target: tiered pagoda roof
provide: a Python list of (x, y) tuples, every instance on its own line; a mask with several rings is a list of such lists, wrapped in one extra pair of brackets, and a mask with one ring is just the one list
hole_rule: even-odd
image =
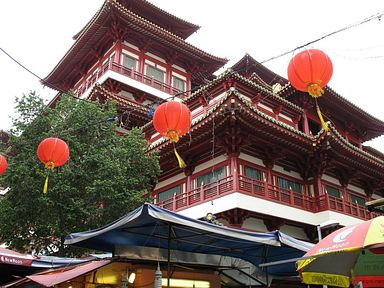
[[(124, 1), (123, 4), (116, 0), (106, 0), (97, 13), (77, 36), (73, 45), (48, 76), (42, 80), (43, 84), (55, 89), (69, 90), (86, 73), (113, 44), (118, 39), (127, 41), (130, 43), (139, 47), (145, 47), (146, 52), (151, 52), (165, 59), (170, 58), (174, 58), (174, 64), (178, 65), (194, 72), (200, 77), (199, 73), (209, 76), (227, 62), (227, 59), (217, 57), (203, 51), (186, 42), (183, 38), (135, 13), (141, 12), (145, 5), (151, 8), (150, 14), (155, 14), (156, 7), (144, 1), (140, 4), (136, 3), (141, 1)], [(167, 23), (173, 21), (180, 22), (175, 16), (174, 18), (165, 13), (160, 13), (161, 17), (154, 19), (160, 24)], [(131, 3), (134, 11), (130, 10), (125, 4)]]
[[(271, 151), (276, 154), (276, 164), (296, 171), (309, 178), (308, 172), (313, 168), (314, 162), (306, 161), (316, 156), (323, 159), (317, 161), (326, 163), (326, 170), (328, 174), (337, 177), (341, 173), (350, 173), (351, 182), (361, 187), (370, 181), (384, 176), (384, 155), (370, 153), (369, 149), (356, 147), (341, 136), (337, 128), (329, 122), (330, 131), (327, 133), (322, 130), (316, 136), (309, 135), (261, 111), (246, 97), (242, 95), (250, 88), (254, 90), (253, 94), (262, 93), (264, 97), (282, 104), (287, 110), (301, 114), (303, 109), (235, 72), (228, 70), (218, 77), (211, 83), (201, 88), (183, 102), (190, 106), (202, 95), (206, 95), (207, 91), (215, 91), (219, 95), (224, 88), (223, 81), (231, 85), (217, 103), (210, 107), (202, 114), (194, 118), (189, 134), (181, 138), (177, 145), (179, 153), (188, 161), (196, 162), (192, 165), (197, 165), (213, 157), (224, 153), (232, 143), (220, 143), (229, 127), (235, 127), (236, 138), (236, 145), (239, 145), (241, 152), (263, 159)], [(178, 170), (175, 159), (172, 155), (174, 145), (164, 138), (153, 143), (150, 147), (151, 151), (161, 150), (160, 158), (162, 169), (170, 175)], [(152, 130), (152, 121), (143, 127)], [(212, 143), (215, 143), (214, 154), (212, 156)]]
[[(348, 100), (337, 93), (327, 85), (324, 90), (325, 91), (324, 95), (320, 97), (318, 101), (326, 120), (328, 119), (335, 123), (336, 126), (341, 125), (344, 130), (349, 127), (355, 131), (355, 133), (359, 135), (363, 141), (369, 141), (384, 134), (384, 122), (368, 113)], [(283, 88), (279, 93), (280, 96), (294, 103), (299, 103), (302, 97), (310, 98), (310, 96), (297, 91), (290, 84), (283, 87)]]

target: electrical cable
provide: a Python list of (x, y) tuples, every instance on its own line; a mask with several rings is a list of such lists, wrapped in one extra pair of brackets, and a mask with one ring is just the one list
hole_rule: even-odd
[[(260, 64), (263, 64), (279, 58), (287, 55), (288, 54), (292, 53), (297, 50), (305, 47), (315, 43), (329, 37), (339, 33), (347, 30), (361, 25), (369, 22), (375, 19), (380, 19), (384, 14), (384, 10), (376, 13), (372, 15), (354, 23), (348, 25), (332, 32), (331, 32), (313, 40), (282, 53), (266, 59), (260, 62)], [(43, 83), (46, 82), (40, 77), (34, 73), (24, 65), (18, 61), (2, 48), (0, 46), (0, 50), (6, 55), (13, 61), (37, 78)], [(169, 98), (173, 98), (180, 95), (190, 92), (192, 92), (200, 88), (205, 85), (200, 85), (188, 90), (183, 91), (169, 97)], [(66, 92), (51, 83), (48, 83), (53, 87), (55, 87), (58, 91), (62, 92)], [(78, 99), (85, 100), (74, 96), (72, 96)]]
[[(383, 10), (363, 19), (363, 20), (356, 22), (324, 35), (320, 37), (301, 45), (282, 53), (264, 60), (259, 63), (251, 65), (251, 67), (255, 65), (260, 65), (271, 61), (287, 55), (288, 54), (293, 53), (297, 50), (305, 47), (317, 42), (334, 35), (347, 30), (361, 25), (369, 22), (375, 19), (380, 19), (384, 14), (384, 10)], [(39, 79), (42, 84), (47, 83), (39, 76), (29, 69), (19, 61), (15, 59), (12, 55), (0, 47), (0, 50), (14, 62), (35, 77)], [(165, 101), (172, 98), (172, 99), (180, 95), (197, 90), (206, 85), (207, 84), (203, 84), (195, 87), (191, 89), (183, 91), (162, 100)], [(78, 100), (86, 101), (90, 103), (95, 103), (95, 101), (90, 101), (86, 99), (81, 98), (69, 93), (70, 96)], [(57, 90), (62, 93), (67, 93), (64, 91), (61, 88), (57, 87), (51, 83), (48, 83), (49, 84)], [(241, 72), (241, 68), (240, 70), (234, 72)], [(242, 69), (248, 69), (248, 67)]]

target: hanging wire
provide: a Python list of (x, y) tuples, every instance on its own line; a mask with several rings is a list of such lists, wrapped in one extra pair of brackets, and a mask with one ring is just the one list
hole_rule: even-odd
[[(269, 58), (262, 61), (256, 64), (253, 64), (253, 66), (257, 66), (274, 60), (287, 55), (291, 53), (293, 54), (296, 50), (300, 49), (315, 43), (329, 37), (334, 35), (364, 24), (369, 22), (375, 19), (380, 19), (384, 14), (384, 10), (376, 13), (359, 21), (346, 26), (320, 37), (282, 53)], [(15, 59), (12, 55), (0, 47), (0, 51), (2, 52), (14, 62), (35, 77), (39, 79), (42, 84), (48, 84), (53, 87), (57, 90), (62, 93), (66, 93), (75, 99), (98, 105), (100, 104), (96, 101), (91, 101), (87, 99), (77, 97), (74, 95), (65, 91), (53, 84), (46, 81), (29, 69), (19, 61)], [(180, 92), (165, 99), (159, 101), (163, 102), (188, 93), (191, 93), (208, 84), (203, 84), (187, 90)], [(215, 126), (213, 128), (213, 137), (212, 158), (213, 163), (214, 161), (215, 146), (214, 131)], [(376, 59), (384, 56), (371, 56), (366, 58)], [(267, 95), (260, 100), (264, 100), (272, 95)], [(45, 112), (48, 107), (42, 110), (41, 115)], [(63, 133), (72, 130), (69, 127), (66, 131), (62, 131)], [(241, 68), (235, 72), (241, 72), (242, 70)], [(277, 75), (276, 74), (272, 80), (276, 79)], [(247, 67), (242, 69), (249, 69), (248, 64)], [(101, 125), (100, 122), (94, 125)], [(213, 120), (213, 126), (216, 124)], [(157, 103), (155, 100), (153, 104)], [(129, 120), (129, 114), (128, 117)]]
[[(372, 15), (361, 20), (341, 28), (301, 45), (287, 51), (264, 60), (259, 63), (263, 64), (279, 58), (287, 55), (297, 50), (305, 47), (320, 41), (324, 39), (334, 35), (364, 24), (369, 22), (375, 19), (380, 19), (384, 14), (384, 10), (376, 13)], [(18, 61), (10, 54), (2, 48), (0, 46), (0, 50), (6, 55), (13, 61), (25, 70), (40, 80), (44, 84), (49, 84), (57, 90), (63, 93), (68, 92), (61, 89), (62, 88), (57, 87), (51, 83), (48, 83), (36, 74), (34, 73), (24, 65)], [(202, 84), (204, 85), (199, 85), (191, 89), (180, 92), (165, 99), (164, 100), (172, 99), (183, 94), (190, 93), (206, 85), (207, 84)], [(71, 95), (75, 98), (81, 100), (88, 101), (88, 100), (77, 97), (73, 95)]]
[(339, 33), (361, 25), (369, 22), (375, 19), (379, 19), (379, 21), (384, 14), (384, 10), (381, 11), (376, 13), (370, 16), (365, 18), (362, 20), (351, 24), (320, 37), (301, 45), (295, 48), (285, 52), (269, 58), (264, 60), (259, 63), (263, 64), (276, 59), (287, 55), (297, 50), (305, 47), (320, 41), (324, 39)]

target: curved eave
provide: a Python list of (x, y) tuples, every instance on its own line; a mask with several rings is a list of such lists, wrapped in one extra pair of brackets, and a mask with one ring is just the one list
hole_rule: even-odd
[(190, 57), (194, 61), (198, 61), (204, 63), (209, 71), (214, 72), (225, 64), (228, 60), (223, 58), (217, 57), (203, 51), (189, 44), (182, 38), (172, 33), (128, 10), (115, 0), (107, 0), (78, 37), (76, 41), (47, 77), (42, 80), (43, 84), (56, 90), (57, 83), (66, 78), (70, 70), (81, 62), (84, 57), (89, 51), (109, 30), (109, 25), (102, 25), (110, 21), (112, 16), (111, 9), (123, 16), (119, 21), (124, 21), (124, 24), (135, 31), (147, 36), (154, 40), (158, 41), (164, 45), (183, 53), (186, 57)]
[(250, 54), (247, 53), (237, 62), (230, 68), (240, 74), (243, 72), (251, 74), (256, 74), (262, 81), (266, 83), (270, 86), (278, 82), (282, 85), (288, 83), (288, 80), (277, 74), (272, 71), (252, 57)]
[(364, 118), (367, 124), (371, 131), (376, 130), (377, 135), (372, 135), (372, 138), (365, 140), (370, 140), (374, 138), (384, 134), (384, 122), (368, 113), (337, 93), (330, 87), (326, 86), (325, 88), (325, 92), (328, 97), (324, 98), (324, 103), (328, 103), (326, 104), (339, 107), (342, 105), (348, 107), (351, 114), (361, 121)]
[(192, 102), (197, 98), (214, 87), (220, 84), (229, 79), (233, 79), (251, 88), (257, 90), (254, 92), (261, 92), (267, 95), (268, 98), (272, 99), (281, 104), (297, 112), (302, 113), (305, 111), (298, 106), (274, 93), (270, 90), (255, 82), (242, 76), (236, 72), (235, 72), (230, 69), (228, 69), (215, 78), (215, 79), (208, 84), (201, 87), (193, 93), (182, 101), (187, 104)]
[[(356, 119), (361, 123), (365, 123), (360, 125), (366, 127), (367, 134), (364, 140), (366, 141), (371, 140), (384, 134), (384, 121), (377, 118), (368, 113), (351, 102), (337, 93), (331, 88), (327, 85), (324, 89), (325, 93), (321, 98), (323, 106), (333, 107), (337, 107), (337, 109), (342, 109), (351, 116)], [(285, 99), (298, 91), (289, 84), (284, 87), (278, 94)]]
[(88, 99), (92, 99), (95, 96), (100, 95), (104, 96), (108, 100), (117, 102), (119, 105), (133, 109), (129, 111), (134, 111), (136, 115), (140, 115), (140, 119), (141, 118), (148, 121), (147, 115), (148, 111), (148, 108), (141, 105), (136, 104), (126, 99), (125, 98), (110, 92), (106, 89), (100, 85), (96, 84), (93, 88), (88, 97)]
[[(268, 126), (279, 131), (279, 135), (284, 135), (289, 138), (294, 139), (291, 144), (296, 146), (303, 150), (307, 147), (309, 149), (317, 139), (318, 136), (314, 137), (306, 134), (283, 122), (279, 121), (272, 117), (258, 110), (250, 104), (248, 100), (238, 94), (236, 89), (230, 89), (222, 99), (216, 105), (212, 107), (204, 114), (192, 120), (192, 125), (190, 131), (191, 134), (202, 126), (206, 125), (212, 121), (212, 117), (216, 117), (224, 106), (231, 96), (245, 109), (240, 109), (242, 114), (252, 118), (255, 121), (259, 122), (264, 127)], [(159, 141), (152, 144), (147, 148), (150, 150), (172, 149), (172, 144), (165, 138), (163, 138)], [(179, 139), (184, 145), (188, 145), (188, 136), (184, 136)], [(152, 125), (152, 121), (146, 125), (147, 126)], [(182, 143), (177, 146), (182, 147)], [(208, 126), (212, 128), (212, 125)], [(183, 139), (186, 139), (184, 143)]]
[(229, 61), (227, 59), (218, 57), (208, 53), (186, 42), (180, 37), (145, 19), (134, 13), (128, 10), (118, 2), (114, 0), (109, 0), (114, 8), (115, 8), (124, 16), (123, 20), (125, 20), (127, 25), (135, 30), (160, 41), (169, 46), (178, 50), (186, 52), (188, 55), (193, 57), (197, 59), (198, 58), (203, 61), (210, 62), (214, 65), (220, 65), (219, 68), (223, 65)]
[[(192, 34), (198, 30), (200, 26), (187, 21), (176, 16), (164, 10), (145, 0), (134, 1), (130, 0), (130, 2), (134, 2), (137, 6), (141, 7), (145, 11), (150, 11), (155, 17), (160, 18), (161, 22), (165, 22), (165, 23), (169, 22), (169, 26), (170, 25), (174, 26), (171, 32), (184, 39), (188, 38)], [(151, 21), (162, 27), (161, 23), (156, 23), (157, 21), (153, 20)], [(135, 13), (140, 14), (141, 11), (138, 11)]]
[(346, 159), (352, 159), (354, 162), (359, 163), (365, 162), (368, 166), (375, 167), (381, 170), (381, 173), (384, 173), (384, 160), (363, 150), (358, 147), (354, 146), (341, 136), (335, 128), (329, 123), (330, 132), (329, 134), (328, 141), (330, 141), (331, 147), (332, 149), (336, 149), (339, 152), (338, 155), (343, 155), (342, 157)]
[[(83, 48), (91, 39), (96, 42), (100, 40), (101, 36), (109, 30), (109, 28), (105, 27), (101, 24), (105, 21), (109, 14), (109, 7), (108, 5), (109, 1), (106, 1), (98, 11), (82, 30), (77, 37), (75, 42), (66, 53), (63, 57), (49, 74), (41, 81), (43, 85), (45, 85), (53, 89), (57, 90), (57, 84), (68, 75), (68, 70), (70, 70), (81, 62), (85, 55), (88, 51), (87, 46), (84, 50)], [(62, 89), (64, 87), (58, 87)]]

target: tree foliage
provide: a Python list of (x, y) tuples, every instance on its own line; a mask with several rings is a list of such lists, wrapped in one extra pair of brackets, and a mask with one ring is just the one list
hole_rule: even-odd
[[(100, 227), (114, 220), (142, 204), (148, 196), (147, 189), (154, 185), (160, 172), (158, 158), (154, 155), (145, 154), (146, 142), (140, 129), (133, 129), (126, 136), (116, 135), (116, 124), (106, 120), (117, 114), (114, 103), (99, 104), (95, 102), (79, 101), (67, 95), (63, 96), (54, 109), (45, 106), (43, 101), (32, 92), (16, 100), (18, 116), (13, 122), (7, 153), (9, 167), (1, 180), (2, 187), (10, 187), (10, 191), (0, 203), (0, 240), (19, 250), (45, 251), (50, 252), (59, 250), (58, 255), (73, 255), (75, 248), (63, 246), (64, 237), (70, 233)], [(66, 141), (70, 150), (70, 158), (67, 164), (52, 171), (46, 170), (37, 158), (36, 151), (38, 144), (47, 137), (57, 137)], [(43, 186), (47, 172), (49, 176), (48, 193), (43, 194)]]

